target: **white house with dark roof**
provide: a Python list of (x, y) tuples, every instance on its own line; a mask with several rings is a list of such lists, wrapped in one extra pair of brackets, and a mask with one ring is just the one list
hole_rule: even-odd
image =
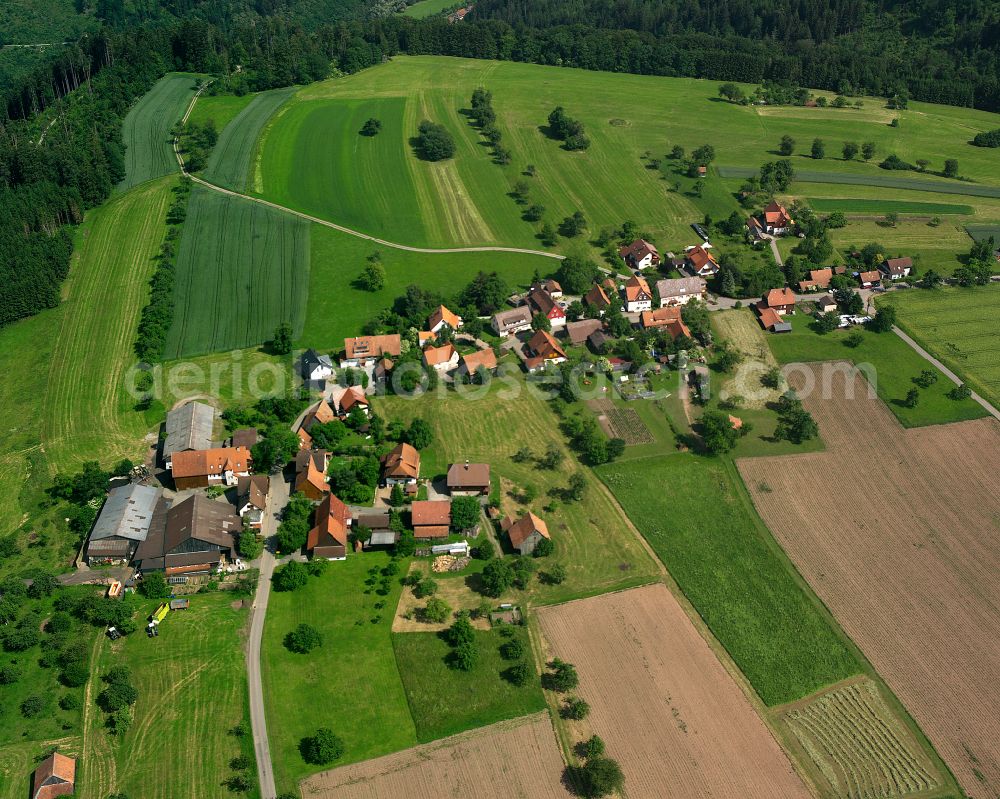
[(316, 382), (323, 381), (331, 377), (334, 373), (334, 364), (332, 358), (328, 355), (318, 353), (315, 349), (310, 349), (305, 351), (302, 356), (302, 373), (303, 379), (309, 382)]

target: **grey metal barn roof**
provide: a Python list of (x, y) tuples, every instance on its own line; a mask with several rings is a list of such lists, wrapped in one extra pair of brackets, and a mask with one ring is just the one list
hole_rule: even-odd
[(211, 448), (214, 423), (218, 412), (214, 407), (201, 402), (193, 401), (168, 412), (166, 422), (166, 438), (163, 445), (164, 458), (175, 452), (189, 450), (203, 450)]
[(155, 508), (162, 494), (161, 489), (137, 484), (115, 488), (110, 492), (91, 533), (91, 541), (115, 537), (125, 538), (137, 541), (144, 541), (147, 537)]

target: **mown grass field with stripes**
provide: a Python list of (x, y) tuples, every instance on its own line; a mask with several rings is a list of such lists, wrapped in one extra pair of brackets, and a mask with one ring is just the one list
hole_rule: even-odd
[[(538, 225), (522, 221), (519, 208), (507, 194), (529, 164), (535, 167), (530, 200), (546, 207), (546, 220), (555, 223), (579, 208), (595, 230), (631, 218), (667, 249), (676, 249), (691, 242), (690, 222), (700, 220), (709, 204), (714, 217), (738, 208), (728, 191), (713, 205), (709, 186), (701, 199), (689, 191), (690, 183), (681, 179), (681, 192), (669, 190), (676, 179), (667, 161), (651, 169), (676, 144), (690, 151), (705, 142), (715, 147), (718, 171), (709, 174), (708, 183), (757, 172), (757, 164), (776, 158), (774, 150), (783, 133), (794, 136), (802, 147), (816, 137), (825, 138), (831, 157), (818, 161), (796, 154), (792, 159), (802, 180), (844, 182), (1000, 199), (1000, 168), (988, 154), (968, 145), (970, 131), (996, 127), (998, 115), (915, 103), (909, 111), (889, 112), (878, 98), (864, 98), (864, 109), (743, 107), (718, 100), (716, 82), (590, 72), (515, 63), (403, 56), (361, 73), (308, 86), (299, 91), (269, 129), (261, 145), (257, 188), (267, 197), (373, 233), (418, 246), (470, 243), (534, 244)], [(490, 88), (504, 144), (513, 154), (510, 166), (497, 167), (465, 114), (473, 88)], [(456, 140), (456, 157), (434, 165), (418, 160), (408, 141), (424, 117), (447, 126)], [(548, 114), (557, 104), (584, 123), (593, 145), (585, 152), (570, 153), (544, 134)], [(943, 158), (957, 158), (970, 181), (949, 180), (931, 175), (893, 175), (876, 166), (890, 151), (911, 162), (927, 157), (930, 172), (943, 168)], [(840, 141), (875, 141), (877, 154), (871, 163), (839, 158)], [(383, 120), (383, 132), (368, 142), (357, 131), (369, 115)], [(897, 129), (887, 125), (897, 115), (903, 120)], [(413, 195), (417, 197), (418, 223), (414, 222)]]
[(123, 123), (123, 140), (126, 147), (125, 158), (126, 176), (117, 189), (124, 191), (152, 178), (163, 176), (176, 171), (177, 167), (169, 133), (173, 125), (181, 119), (197, 89), (199, 76), (186, 73), (170, 73), (165, 76), (130, 109)]
[(107, 464), (118, 458), (143, 454), (143, 437), (150, 427), (143, 415), (133, 410), (135, 402), (125, 391), (127, 372), (136, 360), (133, 349), (139, 315), (148, 295), (148, 282), (166, 230), (165, 217), (177, 178), (169, 177), (153, 181), (117, 197), (89, 214), (81, 229), (61, 310), (61, 320), (48, 366), (47, 385), (42, 402), (42, 444), (48, 458), (60, 471), (68, 471), (87, 460), (97, 459)]
[(257, 143), (262, 130), (277, 110), (294, 92), (294, 88), (284, 88), (259, 93), (227, 123), (221, 128), (219, 138), (209, 158), (203, 177), (207, 180), (227, 188), (242, 192), (249, 188), (248, 184), (252, 171)]
[[(146, 799), (220, 799), (234, 795), (223, 783), (233, 772), (228, 762), (242, 752), (241, 739), (226, 732), (243, 720), (247, 691), (243, 646), (249, 613), (247, 608), (231, 609), (232, 594), (220, 592), (192, 596), (190, 610), (171, 612), (161, 624), (159, 636), (150, 640), (141, 630), (116, 642), (101, 638), (93, 664), (81, 757), (78, 762), (77, 793), (78, 799), (105, 799), (110, 793), (121, 792)], [(102, 687), (98, 676), (116, 665), (127, 665), (138, 693), (130, 729), (118, 740), (109, 735), (104, 725), (105, 716), (94, 702)], [(157, 606), (157, 600), (140, 602), (140, 621)], [(252, 767), (246, 773), (256, 785), (256, 775)]]
[(310, 271), (309, 222), (243, 199), (196, 187), (192, 193), (177, 255), (174, 321), (167, 336), (166, 359), (176, 358), (254, 346), (270, 339), (279, 323), (290, 322), (298, 336), (302, 331)]
[[(451, 246), (463, 244), (499, 244), (540, 248), (536, 235), (541, 224), (522, 220), (523, 209), (508, 195), (519, 179), (529, 182), (531, 202), (546, 206), (545, 219), (555, 224), (578, 209), (587, 216), (592, 231), (631, 218), (659, 238), (683, 239), (689, 222), (702, 216), (688, 196), (670, 191), (660, 171), (647, 169), (639, 157), (647, 148), (657, 155), (665, 147), (662, 123), (665, 109), (654, 105), (672, 85), (638, 78), (516, 64), (441, 58), (405, 57), (350, 77), (319, 83), (302, 89), (269, 130), (261, 146), (260, 189), (266, 197), (345, 224), (349, 218), (364, 231), (418, 246)], [(504, 145), (512, 152), (512, 164), (499, 167), (466, 115), (472, 91), (480, 85), (491, 90)], [(417, 158), (409, 141), (423, 118), (446, 125), (456, 142), (455, 158), (431, 164)], [(593, 144), (587, 152), (568, 152), (541, 130), (556, 104), (583, 121)], [(368, 116), (382, 119), (383, 131), (369, 142), (357, 132)], [(687, 141), (690, 147), (703, 143), (704, 129)], [(529, 164), (537, 168), (534, 179), (521, 175)]]
[(1000, 285), (969, 288), (941, 287), (927, 291), (894, 292), (881, 299), (879, 304), (890, 303), (897, 309), (900, 326), (973, 388), (996, 406), (1000, 406), (1000, 342), (997, 337), (997, 320), (1000, 315)]

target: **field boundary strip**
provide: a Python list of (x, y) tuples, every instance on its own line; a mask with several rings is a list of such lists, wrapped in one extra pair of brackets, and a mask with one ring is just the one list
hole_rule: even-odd
[[(855, 185), (859, 185), (938, 193), (1000, 198), (1000, 187), (954, 182), (942, 182), (926, 180), (914, 180), (879, 174), (871, 175), (803, 170), (796, 170), (794, 181), (799, 182)], [(747, 167), (719, 165), (715, 168), (721, 178), (749, 178), (759, 174), (759, 170)]]

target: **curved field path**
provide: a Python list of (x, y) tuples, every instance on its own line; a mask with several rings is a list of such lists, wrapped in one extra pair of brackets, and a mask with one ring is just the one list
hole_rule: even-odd
[(254, 196), (223, 188), (184, 171), (186, 175), (195, 183), (217, 192), (267, 206), (291, 214), (308, 221), (390, 248), (424, 254), (445, 254), (469, 252), (499, 252), (516, 253), (541, 256), (563, 261), (567, 257), (561, 254), (525, 248), (494, 246), (470, 246), (450, 248), (426, 248), (407, 245), (382, 239), (294, 209)]
[(803, 402), (816, 419), (828, 450), (812, 454), (742, 459), (738, 465), (758, 509), (792, 561), (913, 716), (970, 797), (1000, 796), (1000, 684), (996, 676), (1000, 653), (1000, 549), (996, 542), (1000, 513), (1000, 424), (993, 418), (904, 430), (881, 401), (870, 397), (860, 376), (848, 381), (843, 375), (833, 380), (829, 399), (806, 397)]
[[(345, 226), (254, 196), (222, 187), (187, 172), (178, 148), (176, 139), (173, 144), (174, 154), (180, 171), (195, 183), (211, 190), (230, 196), (237, 197), (294, 215), (305, 220), (390, 248), (424, 254), (441, 254), (471, 252), (499, 252), (516, 253), (541, 256), (562, 261), (566, 257), (560, 254), (526, 248), (495, 246), (471, 246), (451, 248), (426, 248), (407, 245), (379, 238)], [(184, 122), (188, 119), (200, 94), (208, 84), (206, 83), (192, 98), (182, 118)]]

